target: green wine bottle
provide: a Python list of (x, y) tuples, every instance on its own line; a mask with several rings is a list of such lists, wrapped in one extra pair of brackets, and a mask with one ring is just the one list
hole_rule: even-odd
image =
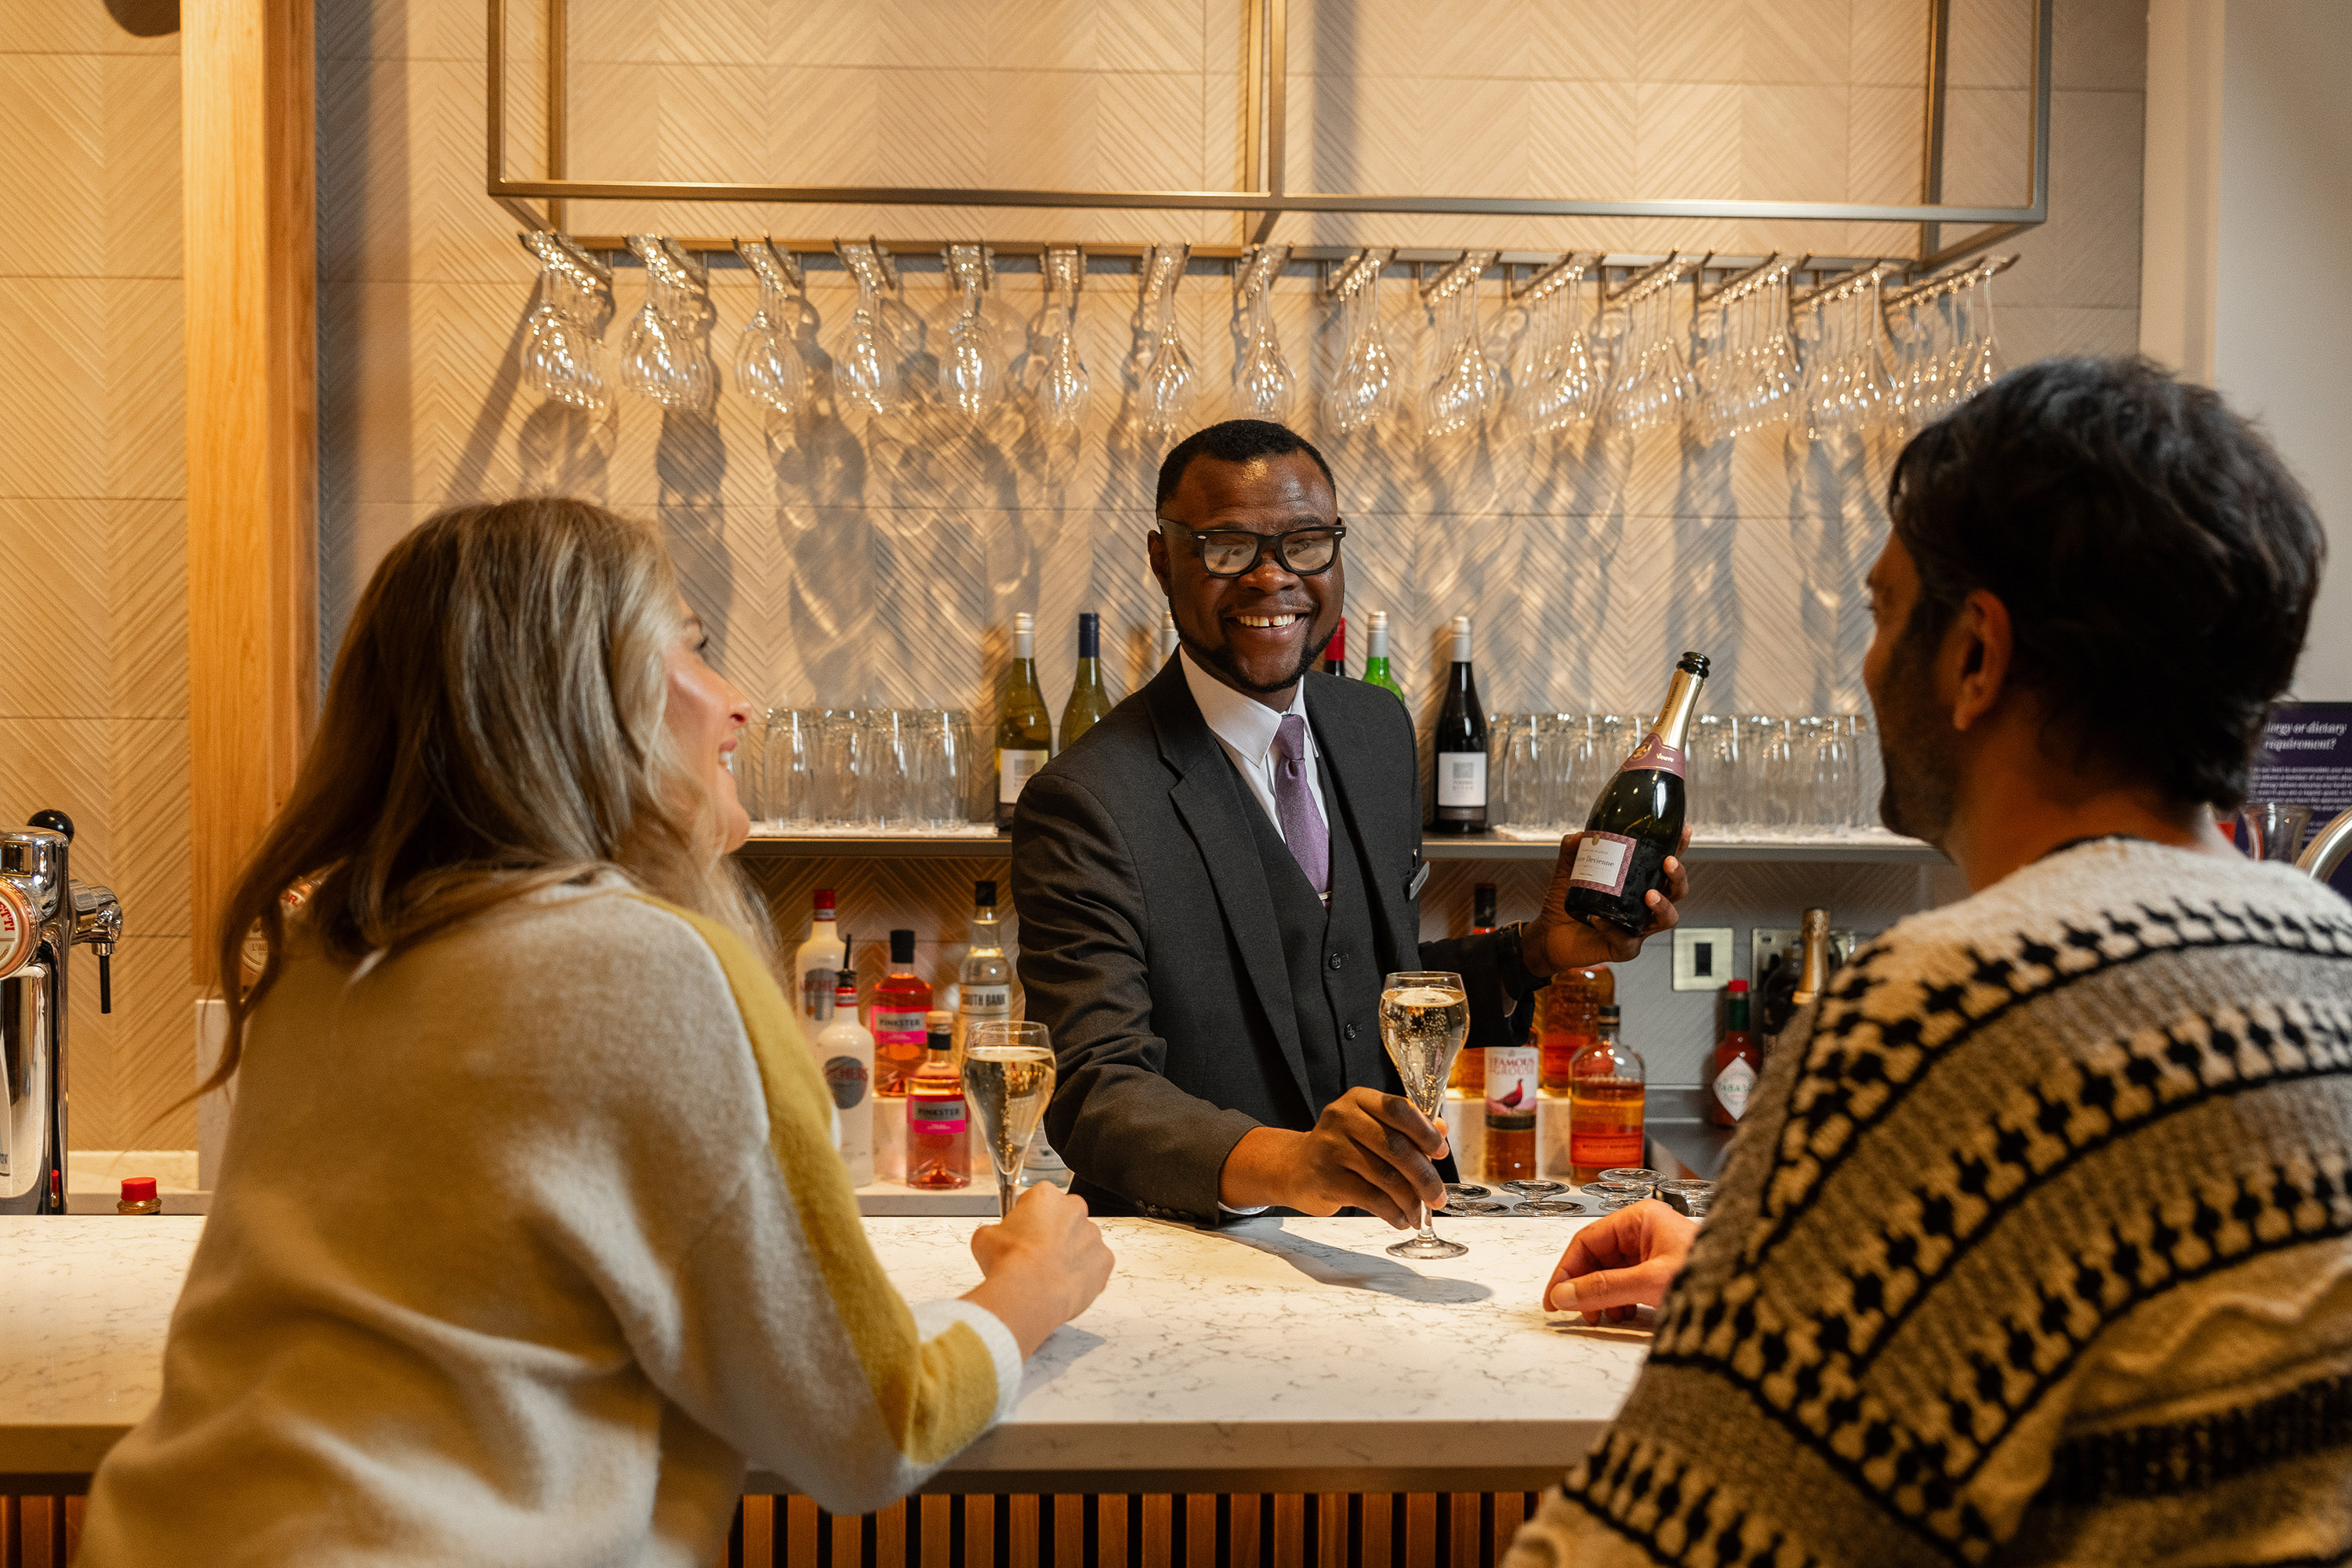
[(1053, 745), (1051, 721), (1038, 684), (1034, 650), (1034, 616), (1024, 612), (1014, 616), (1014, 658), (1003, 675), (999, 694), (995, 744), (997, 795), (995, 819), (1000, 833), (1011, 830), (1014, 806), (1028, 780), (1050, 760)]
[(1663, 708), (1646, 737), (1600, 794), (1593, 805), (1572, 867), (1565, 910), (1571, 915), (1606, 922), (1638, 934), (1653, 923), (1645, 894), (1664, 888), (1664, 859), (1677, 853), (1685, 817), (1685, 755), (1691, 721), (1710, 665), (1706, 655), (1686, 651), (1677, 662)]
[(1089, 612), (1078, 616), (1077, 662), (1074, 683), (1060, 719), (1060, 749), (1067, 750), (1110, 710), (1112, 705), (1104, 688), (1099, 653), (1099, 615)]
[(1374, 610), (1369, 614), (1369, 652), (1362, 680), (1388, 690), (1402, 700), (1404, 693), (1391, 675), (1389, 652), (1389, 632), (1387, 612)]

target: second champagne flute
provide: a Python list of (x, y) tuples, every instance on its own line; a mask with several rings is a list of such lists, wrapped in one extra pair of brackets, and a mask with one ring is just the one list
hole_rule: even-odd
[[(1440, 1113), (1452, 1064), (1465, 1039), (1469, 1017), (1465, 989), (1459, 974), (1452, 972), (1398, 972), (1385, 975), (1380, 1013), (1382, 1044), (1402, 1083), (1407, 1100), (1433, 1121)], [(1435, 1258), (1461, 1256), (1468, 1250), (1464, 1245), (1436, 1237), (1427, 1205), (1419, 1205), (1419, 1231), (1415, 1237), (1386, 1247), (1388, 1255), (1403, 1258)]]
[(1055, 1061), (1045, 1026), (1026, 1020), (974, 1021), (968, 1029), (962, 1071), (965, 1097), (982, 1144), (995, 1167), (1000, 1198), (1000, 1216), (1008, 1215), (1018, 1195), (1021, 1173), (1055, 1079)]

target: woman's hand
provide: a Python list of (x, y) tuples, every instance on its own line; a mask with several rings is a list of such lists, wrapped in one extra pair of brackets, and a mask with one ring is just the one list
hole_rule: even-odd
[(1028, 1187), (1001, 1223), (982, 1226), (972, 1234), (971, 1250), (984, 1275), (983, 1282), (962, 1298), (988, 1310), (1008, 1326), (1025, 1358), (1034, 1353), (1055, 1328), (1083, 1312), (1105, 1289), (1115, 1261), (1084, 1200), (1042, 1181)]
[(1636, 1305), (1660, 1305), (1696, 1239), (1698, 1224), (1664, 1203), (1652, 1198), (1620, 1209), (1579, 1230), (1547, 1281), (1542, 1300), (1547, 1310), (1581, 1312), (1589, 1323), (1632, 1319)]

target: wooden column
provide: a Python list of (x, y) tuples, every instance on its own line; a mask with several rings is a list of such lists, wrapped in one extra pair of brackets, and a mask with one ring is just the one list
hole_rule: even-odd
[(192, 932), (195, 975), (205, 981), (217, 904), (289, 787), (312, 721), (317, 686), (314, 79), (311, 0), (182, 0), (186, 315)]

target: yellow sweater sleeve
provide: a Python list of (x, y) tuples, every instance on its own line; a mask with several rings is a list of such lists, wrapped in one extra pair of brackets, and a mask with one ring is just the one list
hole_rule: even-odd
[[(798, 1241), (822, 1282), (822, 1294), (846, 1341), (896, 1463), (856, 1467), (866, 1478), (851, 1490), (895, 1495), (910, 1488), (991, 1426), (1015, 1391), (1020, 1358), (1008, 1332), (993, 1318), (963, 1303), (944, 1303), (918, 1316), (887, 1278), (866, 1237), (853, 1187), (831, 1140), (828, 1095), (787, 1003), (769, 971), (734, 934), (709, 920), (664, 905), (696, 929), (716, 957), (740, 1009), (765, 1096), (774, 1163), (798, 1223)], [(791, 1456), (746, 1445), (748, 1458), (786, 1471)], [(786, 1447), (804, 1453), (805, 1429), (786, 1436)]]

